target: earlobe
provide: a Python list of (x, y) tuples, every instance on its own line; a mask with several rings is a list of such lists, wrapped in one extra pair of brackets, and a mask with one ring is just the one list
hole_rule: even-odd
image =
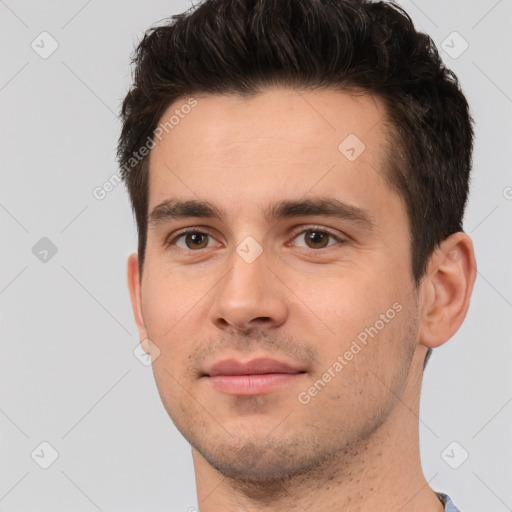
[(462, 232), (457, 232), (442, 241), (431, 257), (428, 271), (422, 283), (422, 304), (419, 335), (419, 342), (430, 348), (438, 347), (450, 339), (460, 327), (468, 311), (471, 295), (476, 277), (476, 263), (472, 240), (468, 235)]
[(139, 332), (139, 338), (142, 342), (148, 338), (147, 332), (143, 316), (141, 290), (141, 284), (139, 272), (138, 256), (135, 253), (130, 255), (128, 259), (127, 270), (128, 285), (134, 318)]

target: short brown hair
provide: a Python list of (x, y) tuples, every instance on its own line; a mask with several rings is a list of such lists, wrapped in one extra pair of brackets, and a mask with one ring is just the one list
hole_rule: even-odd
[(410, 228), (411, 274), (417, 286), (425, 274), (429, 258), (438, 244), (451, 234), (462, 230), (462, 221), (468, 194), (473, 142), (473, 127), (468, 105), (454, 74), (443, 65), (432, 39), (427, 35), (416, 31), (407, 13), (397, 5), (365, 0), (206, 0), (182, 14), (172, 16), (168, 23), (148, 30), (134, 53), (134, 81), (122, 105), (121, 117), (123, 125), (117, 148), (122, 177), (126, 182), (138, 228), (138, 246), (140, 270), (142, 275), (147, 233), (148, 201), (148, 156), (135, 161), (132, 156), (151, 138), (165, 110), (178, 98), (200, 93), (224, 94), (231, 93), (249, 97), (263, 91), (265, 86), (282, 85), (305, 90), (323, 88), (375, 93), (385, 102), (389, 128), (387, 180), (391, 188), (400, 194), (406, 204)]

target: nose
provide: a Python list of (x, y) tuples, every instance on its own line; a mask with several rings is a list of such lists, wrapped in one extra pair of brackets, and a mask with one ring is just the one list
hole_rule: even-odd
[(270, 329), (278, 327), (286, 321), (288, 314), (288, 301), (286, 295), (287, 289), (268, 266), (265, 251), (255, 260), (249, 263), (242, 258), (237, 252), (233, 251), (233, 255), (230, 259), (231, 268), (220, 282), (210, 311), (210, 318), (216, 327), (225, 331), (234, 330), (241, 332), (246, 332), (257, 329)]

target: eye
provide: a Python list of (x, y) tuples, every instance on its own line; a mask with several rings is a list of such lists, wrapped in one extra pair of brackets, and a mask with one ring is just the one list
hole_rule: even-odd
[[(314, 228), (310, 228), (297, 233), (290, 244), (309, 249), (323, 249), (339, 243), (344, 242), (338, 236), (324, 229)], [(216, 245), (215, 240), (212, 236), (207, 233), (195, 229), (182, 232), (169, 241), (167, 245), (171, 246), (174, 245), (180, 249), (196, 251), (201, 249), (205, 249)]]
[(186, 232), (183, 232), (172, 240), (169, 245), (173, 244), (182, 249), (188, 250), (194, 250), (203, 249), (209, 247), (213, 245), (214, 239), (208, 234), (203, 232), (197, 231), (190, 231)]
[(299, 240), (303, 240), (304, 245), (300, 244), (293, 244), (310, 249), (322, 249), (328, 247), (337, 243), (342, 242), (338, 237), (331, 233), (327, 231), (319, 229), (313, 228), (309, 228), (311, 229), (304, 230), (295, 237), (293, 241)]

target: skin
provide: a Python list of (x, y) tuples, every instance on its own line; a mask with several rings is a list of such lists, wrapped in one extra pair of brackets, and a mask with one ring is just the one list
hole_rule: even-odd
[[(142, 280), (139, 276), (137, 254), (128, 257), (128, 278), (133, 310), (143, 348), (152, 353), (154, 377), (165, 409), (192, 448), (200, 512), (269, 510), (441, 512), (444, 508), (422, 473), (418, 441), (419, 401), (424, 358), (428, 349), (440, 346), (456, 333), (466, 314), (477, 270), (471, 238), (464, 233), (453, 233), (431, 256), (426, 276), (416, 290), (411, 274), (408, 219), (403, 201), (383, 180), (386, 159), (384, 107), (378, 97), (323, 90), (304, 92), (275, 87), (246, 100), (227, 95), (195, 96), (199, 104), (151, 150), (149, 166), (149, 212), (166, 199), (205, 200), (223, 209), (222, 219), (186, 217), (150, 225)], [(256, 396), (237, 396), (216, 390), (201, 374), (209, 364), (230, 357), (245, 361), (265, 355), (300, 367), (305, 373), (278, 388)], [(316, 215), (269, 220), (263, 213), (271, 202), (330, 197), (365, 210), (376, 224), (371, 231), (351, 220)], [(334, 377), (305, 405), (298, 400), (350, 348), (353, 341), (398, 302), (401, 308)], [(356, 134), (366, 147), (358, 158), (351, 162), (337, 148), (349, 134)], [(263, 252), (250, 264), (235, 249), (248, 235), (258, 242)], [(327, 230), (340, 240), (316, 233), (328, 246), (308, 246), (306, 229)], [(212, 237), (181, 238), (174, 245), (164, 246), (184, 229), (194, 227)], [(162, 120), (186, 102), (184, 98), (170, 106)], [(195, 248), (194, 240), (204, 241), (205, 248)]]

